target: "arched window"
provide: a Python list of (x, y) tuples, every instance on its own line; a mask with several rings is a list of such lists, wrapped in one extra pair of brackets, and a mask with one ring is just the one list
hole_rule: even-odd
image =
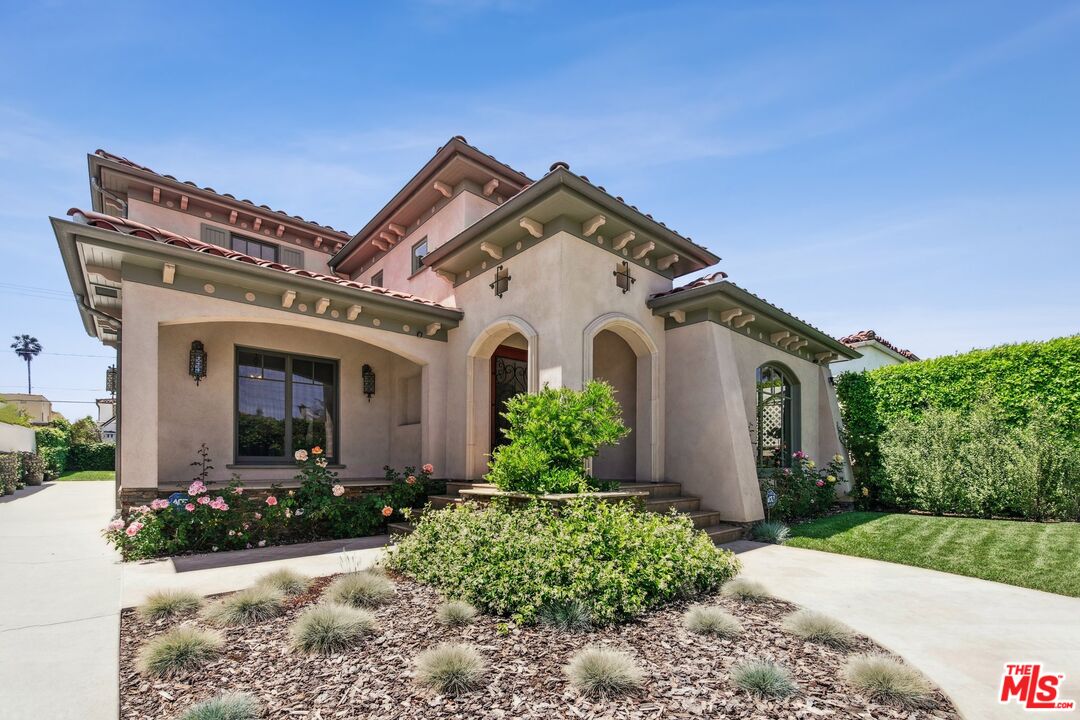
[(769, 363), (758, 368), (756, 375), (757, 399), (757, 424), (756, 431), (757, 463), (759, 468), (778, 468), (790, 466), (793, 452), (798, 449), (798, 386), (784, 369)]

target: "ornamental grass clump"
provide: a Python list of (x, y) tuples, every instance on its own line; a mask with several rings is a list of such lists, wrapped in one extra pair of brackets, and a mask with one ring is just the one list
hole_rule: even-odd
[(474, 606), (467, 602), (461, 601), (450, 601), (440, 604), (436, 611), (436, 617), (439, 623), (452, 627), (468, 625), (474, 620), (478, 612)]
[(445, 596), (467, 601), (483, 612), (510, 618), (518, 624), (534, 623), (553, 608), (575, 603), (594, 627), (625, 621), (666, 603), (713, 592), (738, 573), (739, 562), (732, 552), (717, 548), (705, 533), (695, 529), (690, 518), (638, 511), (631, 503), (606, 503), (583, 496), (555, 508), (541, 500), (518, 507), (496, 502), (486, 506), (468, 503), (428, 512), (413, 532), (398, 543), (387, 559), (388, 568), (439, 589)]
[(416, 681), (421, 685), (433, 689), (446, 695), (456, 696), (479, 687), (485, 671), (485, 664), (481, 655), (472, 645), (460, 643), (445, 643), (420, 653), (416, 659)]
[(768, 659), (754, 658), (739, 663), (733, 666), (731, 672), (731, 679), (739, 688), (753, 695), (764, 698), (780, 698), (789, 696), (797, 691), (797, 686), (791, 678), (789, 672), (782, 666)]
[(550, 601), (539, 608), (538, 619), (540, 623), (561, 630), (573, 632), (578, 631), (586, 631), (591, 629), (593, 623), (587, 607), (583, 603), (573, 600), (567, 601)]
[(893, 702), (908, 708), (929, 706), (933, 701), (933, 688), (927, 679), (917, 670), (887, 656), (875, 654), (857, 655), (849, 659), (842, 671), (845, 680), (851, 685), (867, 694), (872, 700)]
[(773, 596), (764, 585), (758, 582), (744, 578), (735, 578), (724, 584), (721, 590), (723, 595), (746, 601), (757, 602), (774, 598)]
[(360, 571), (339, 576), (327, 587), (325, 596), (329, 601), (356, 607), (376, 607), (388, 601), (395, 594), (395, 586), (386, 576), (379, 572), (367, 571)]
[(260, 703), (252, 696), (246, 693), (235, 692), (223, 694), (197, 704), (188, 709), (184, 714), (180, 716), (178, 720), (254, 720), (262, 715), (262, 709)]
[(140, 650), (136, 659), (136, 666), (140, 673), (157, 677), (174, 677), (200, 669), (209, 661), (217, 657), (223, 644), (223, 638), (219, 633), (184, 625), (174, 628), (146, 643)]
[(192, 592), (184, 590), (167, 589), (152, 592), (137, 609), (139, 616), (146, 620), (158, 620), (172, 617), (194, 611), (200, 608), (203, 601), (202, 597)]
[(290, 630), (291, 644), (296, 651), (314, 654), (328, 654), (347, 649), (355, 645), (366, 635), (373, 633), (376, 627), (376, 617), (368, 610), (332, 603), (308, 606), (300, 614)]
[(842, 650), (850, 648), (854, 643), (856, 638), (855, 633), (847, 626), (839, 621), (821, 613), (803, 609), (788, 615), (784, 620), (782, 625), (786, 631), (806, 640), (820, 643)]
[(277, 589), (257, 586), (231, 594), (208, 607), (202, 612), (207, 621), (218, 626), (227, 626), (248, 625), (264, 621), (281, 615), (285, 611), (284, 596)]
[(270, 588), (278, 591), (286, 596), (291, 597), (299, 596), (306, 592), (311, 583), (311, 579), (286, 567), (268, 573), (260, 577), (256, 582), (256, 586)]
[(625, 652), (604, 647), (590, 646), (576, 653), (565, 667), (564, 670), (572, 685), (585, 694), (595, 696), (607, 696), (624, 694), (639, 689), (643, 683), (644, 673), (633, 658)]
[(790, 529), (785, 523), (778, 521), (763, 521), (754, 526), (751, 532), (753, 538), (758, 541), (776, 544), (785, 544), (790, 537)]
[(697, 605), (690, 608), (685, 614), (683, 620), (684, 625), (688, 631), (698, 634), (709, 635), (725, 639), (737, 636), (743, 632), (743, 628), (740, 622), (732, 615), (719, 607)]

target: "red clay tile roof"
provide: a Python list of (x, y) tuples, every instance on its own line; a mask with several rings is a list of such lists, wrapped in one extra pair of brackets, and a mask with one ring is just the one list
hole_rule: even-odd
[(908, 349), (900, 349), (885, 339), (877, 335), (874, 330), (863, 330), (839, 339), (842, 344), (853, 347), (857, 344), (871, 341), (875, 341), (908, 359), (914, 361), (921, 359)]
[(229, 193), (221, 193), (209, 187), (202, 187), (191, 181), (182, 181), (171, 175), (160, 173), (150, 168), (134, 162), (125, 157), (108, 152), (102, 149), (97, 149), (94, 154), (99, 157), (179, 183), (232, 200), (248, 204), (265, 210), (269, 212), (311, 225), (341, 236), (341, 238), (335, 238), (346, 240), (351, 237), (351, 233), (312, 221), (297, 215), (291, 215), (284, 211), (273, 209), (264, 204), (257, 205), (252, 200), (238, 198)]
[(66, 213), (77, 221), (91, 226), (206, 254), (222, 257), (287, 273), (300, 277), (316, 279), (341, 286), (391, 298), (409, 301), (431, 307), (449, 310), (459, 310), (415, 295), (344, 279), (261, 259), (245, 254), (124, 218), (73, 208)]

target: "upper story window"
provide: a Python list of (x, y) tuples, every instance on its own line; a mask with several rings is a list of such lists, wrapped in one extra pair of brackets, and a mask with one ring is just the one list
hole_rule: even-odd
[(418, 273), (423, 266), (422, 261), (429, 251), (427, 237), (425, 237), (412, 246), (412, 251), (411, 270), (412, 274)]
[(267, 243), (237, 235), (232, 235), (231, 240), (231, 249), (240, 252), (247, 254), (253, 257), (274, 262), (279, 262), (278, 249), (277, 244)]
[(383, 271), (381, 270), (371, 276), (371, 280), (370, 284), (379, 287), (385, 287), (383, 281)]

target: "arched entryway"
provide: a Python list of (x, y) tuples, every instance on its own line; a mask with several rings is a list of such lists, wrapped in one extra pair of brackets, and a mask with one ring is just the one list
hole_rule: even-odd
[(660, 377), (660, 358), (657, 346), (642, 326), (627, 316), (613, 313), (599, 317), (585, 329), (584, 379), (603, 379), (613, 386), (623, 411), (623, 421), (632, 431), (617, 447), (603, 449), (592, 462), (592, 473), (598, 478), (657, 482), (663, 479), (663, 443)]
[(534, 392), (538, 390), (537, 333), (526, 321), (516, 317), (504, 317), (487, 327), (474, 342), (468, 353), (467, 398), (468, 405), (466, 435), (466, 478), (477, 480), (486, 472), (490, 453), (502, 440), (501, 414), (508, 399), (521, 392)]

